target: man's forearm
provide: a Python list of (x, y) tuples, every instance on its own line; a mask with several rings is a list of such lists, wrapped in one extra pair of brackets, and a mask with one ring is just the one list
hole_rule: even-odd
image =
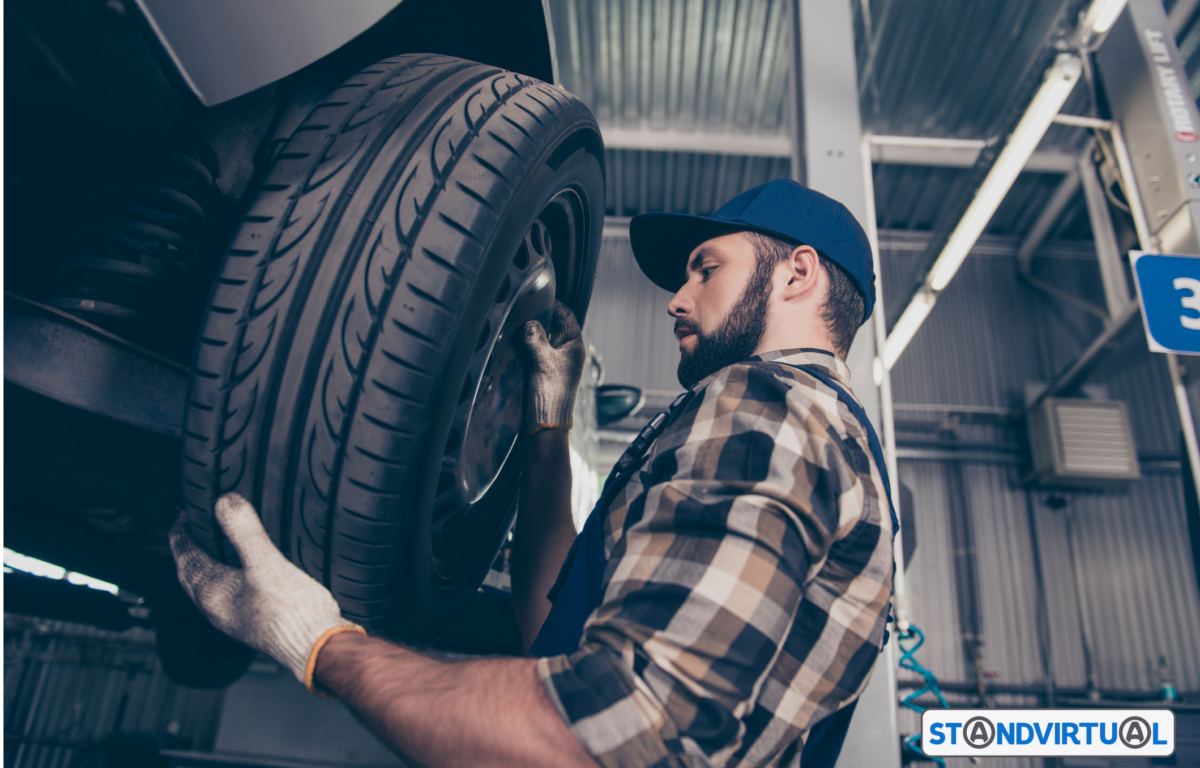
[(318, 684), (345, 702), (377, 734), (407, 757), (432, 768), (443, 766), (596, 766), (549, 700), (535, 672), (535, 659), (496, 658), (446, 662), (380, 640), (346, 632), (332, 637), (319, 653), (315, 675)]
[(514, 535), (511, 565), (513, 599), (525, 649), (531, 645), (552, 605), (545, 597), (555, 581), (576, 534), (571, 515), (571, 478), (568, 431), (555, 429), (536, 432), (527, 442), (519, 508)]

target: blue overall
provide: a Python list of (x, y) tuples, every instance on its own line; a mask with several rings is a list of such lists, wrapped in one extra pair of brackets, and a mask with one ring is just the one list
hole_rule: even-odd
[[(658, 414), (633, 441), (614, 467), (605, 484), (600, 497), (570, 549), (555, 583), (548, 595), (553, 605), (529, 651), (531, 657), (545, 657), (572, 653), (579, 650), (586, 618), (602, 603), (606, 565), (602, 519), (612, 498), (638, 469), (649, 447), (684, 409), (696, 393), (689, 390), (675, 400), (667, 412)], [(856, 705), (858, 700), (823, 719), (810, 729), (801, 757), (802, 768), (834, 768)], [(835, 379), (816, 366), (791, 366), (804, 371), (831, 387), (859, 421), (867, 434), (869, 446), (887, 493), (894, 535), (899, 529), (899, 522), (891, 501), (890, 484), (880, 442), (863, 409)]]

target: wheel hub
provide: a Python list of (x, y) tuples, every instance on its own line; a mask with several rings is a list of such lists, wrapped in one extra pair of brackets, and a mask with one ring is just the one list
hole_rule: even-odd
[(539, 219), (530, 228), (498, 286), (469, 366), (444, 452), (435, 498), (432, 533), (436, 537), (448, 528), (473, 523), (472, 514), (494, 484), (516, 444), (522, 426), (525, 377), (520, 346), (525, 322), (539, 318), (547, 326), (554, 301), (556, 285), (549, 230)]

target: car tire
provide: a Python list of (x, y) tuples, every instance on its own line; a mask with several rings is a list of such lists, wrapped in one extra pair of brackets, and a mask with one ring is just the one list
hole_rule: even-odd
[(387, 59), (349, 79), (311, 112), (275, 157), (224, 255), (200, 329), (189, 386), (183, 449), (184, 491), (191, 533), (200, 546), (225, 563), (237, 560), (212, 516), (218, 496), (235, 489), (254, 503), (270, 536), (290, 560), (331, 589), (346, 616), (374, 632), (419, 645), (433, 642), (478, 587), (513, 523), (518, 483), (524, 362), (514, 329), (547, 312), (556, 296), (583, 318), (589, 301), (603, 219), (603, 146), (594, 117), (574, 96), (546, 83), (485, 65), (438, 55), (412, 54)]

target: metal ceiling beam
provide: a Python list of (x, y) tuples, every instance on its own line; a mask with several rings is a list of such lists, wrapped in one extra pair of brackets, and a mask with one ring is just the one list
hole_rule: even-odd
[[(792, 143), (786, 135), (763, 135), (663, 129), (604, 126), (602, 132), (606, 148), (618, 149), (779, 158), (792, 158)], [(980, 152), (988, 143), (983, 140), (963, 140), (900, 136), (875, 136), (872, 140), (872, 161), (876, 163), (915, 166), (969, 168), (974, 166)], [(1077, 160), (1069, 153), (1054, 151), (1034, 152), (1025, 168), (1025, 172), (1071, 173)]]
[[(872, 142), (872, 162), (883, 164), (940, 167), (973, 168), (986, 142), (973, 140), (963, 140), (958, 145), (924, 146), (917, 144), (896, 144), (880, 143), (875, 140), (883, 140), (908, 137), (888, 137), (876, 136)], [(1072, 172), (1076, 163), (1075, 156), (1069, 153), (1050, 150), (1034, 152), (1024, 167), (1022, 172), (1034, 172), (1068, 174)]]
[(174, 437), (181, 437), (188, 379), (187, 368), (65, 312), (7, 292), (4, 309), (4, 379), (18, 386), (67, 405), (138, 427)]
[(1140, 306), (1135, 302), (1128, 303), (1119, 315), (1114, 316), (1105, 329), (1095, 338), (1091, 344), (1066, 366), (1042, 392), (1028, 405), (1023, 409), (1021, 413), (1032, 413), (1047, 397), (1052, 397), (1064, 392), (1070, 392), (1085, 381), (1104, 359), (1107, 353), (1116, 348), (1124, 331), (1131, 326), (1134, 319), (1140, 316)]
[(758, 135), (643, 128), (631, 129), (604, 125), (602, 132), (605, 147), (611, 149), (622, 149), (765, 157), (791, 158), (791, 144), (787, 135)]

